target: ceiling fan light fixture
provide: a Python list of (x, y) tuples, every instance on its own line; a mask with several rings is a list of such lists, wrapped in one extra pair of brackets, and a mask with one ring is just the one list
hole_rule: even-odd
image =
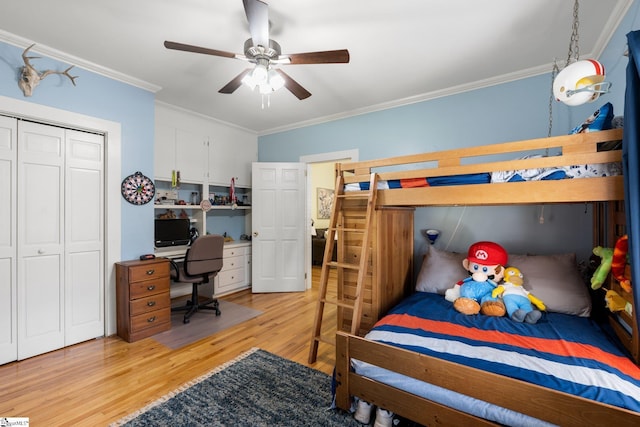
[(260, 85), (264, 84), (268, 82), (268, 72), (267, 68), (264, 64), (258, 63), (252, 72), (251, 75), (256, 84)]
[(277, 72), (273, 69), (272, 68), (269, 72), (269, 83), (273, 91), (276, 91), (284, 87), (285, 83), (285, 82), (282, 76)]

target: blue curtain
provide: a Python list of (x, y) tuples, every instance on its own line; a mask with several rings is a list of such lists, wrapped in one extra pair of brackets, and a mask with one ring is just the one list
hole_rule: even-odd
[(639, 149), (640, 113), (640, 31), (634, 31), (627, 34), (627, 38), (629, 53), (629, 62), (627, 67), (624, 118), (623, 153), (623, 168), (625, 191), (625, 204), (627, 231), (629, 238), (629, 254), (632, 266), (631, 279), (634, 297), (634, 313), (637, 325), (640, 325), (640, 153)]

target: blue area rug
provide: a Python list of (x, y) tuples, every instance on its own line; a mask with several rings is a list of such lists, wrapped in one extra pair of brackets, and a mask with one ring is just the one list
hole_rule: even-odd
[(199, 378), (137, 412), (117, 422), (114, 426), (273, 426), (361, 426), (349, 414), (329, 408), (331, 404), (331, 378), (326, 374), (259, 349), (252, 349), (230, 362)]

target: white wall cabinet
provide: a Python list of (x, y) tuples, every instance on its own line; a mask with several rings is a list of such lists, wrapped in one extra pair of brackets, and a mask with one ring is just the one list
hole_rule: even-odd
[(171, 180), (171, 170), (179, 170), (182, 182), (229, 186), (232, 177), (236, 178), (236, 187), (251, 187), (251, 163), (257, 161), (257, 137), (255, 133), (162, 104), (156, 104), (155, 115), (155, 146), (154, 175), (156, 179)]
[(251, 163), (257, 161), (257, 145), (253, 137), (237, 135), (234, 139), (226, 139), (226, 135), (218, 135), (210, 141), (208, 168), (208, 181), (210, 185), (229, 185), (231, 176), (235, 178), (235, 186), (247, 188), (251, 186)]
[(3, 117), (0, 126), (0, 196), (2, 201), (0, 213), (0, 363), (22, 359), (104, 335), (104, 139), (98, 135)]
[(156, 130), (154, 166), (156, 179), (171, 180), (173, 171), (179, 171), (181, 181), (192, 183), (204, 183), (208, 172), (208, 160), (209, 142), (206, 136), (170, 125), (161, 123), (156, 125)]

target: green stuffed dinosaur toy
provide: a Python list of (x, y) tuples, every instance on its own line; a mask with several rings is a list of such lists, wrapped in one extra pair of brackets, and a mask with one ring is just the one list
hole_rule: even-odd
[(601, 258), (600, 264), (595, 271), (592, 276), (591, 281), (591, 288), (595, 290), (600, 288), (605, 281), (607, 276), (611, 269), (613, 257), (614, 250), (611, 248), (606, 248), (600, 246), (593, 248), (593, 253), (597, 256)]

